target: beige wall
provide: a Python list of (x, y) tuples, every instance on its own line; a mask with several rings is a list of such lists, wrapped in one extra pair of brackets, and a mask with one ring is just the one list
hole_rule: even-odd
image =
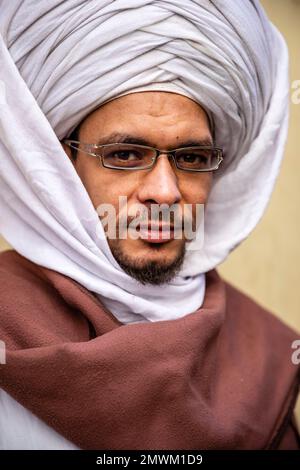
[[(285, 157), (280, 175), (273, 195), (265, 215), (263, 219), (248, 239), (237, 249), (230, 256), (227, 261), (220, 266), (219, 271), (228, 280), (258, 301), (300, 332), (300, 182), (300, 104), (296, 105), (291, 103), (291, 116), (288, 140)], [(291, 81), (300, 80), (300, 0), (263, 0), (262, 3), (270, 17), (286, 38), (290, 52), (291, 65), (290, 72)], [(300, 419), (300, 401), (299, 403), (299, 421)], [(0, 241), (0, 247), (4, 246)]]

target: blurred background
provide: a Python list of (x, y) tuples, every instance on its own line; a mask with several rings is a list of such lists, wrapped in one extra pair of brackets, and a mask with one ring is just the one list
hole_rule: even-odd
[[(262, 0), (261, 2), (270, 18), (283, 34), (287, 42), (290, 53), (290, 81), (291, 85), (290, 94), (290, 120), (289, 133), (285, 156), (273, 195), (263, 218), (247, 240), (240, 245), (218, 269), (221, 275), (227, 280), (278, 316), (289, 325), (297, 330), (300, 338), (300, 193), (300, 139), (300, 104), (292, 103), (292, 83), (300, 79), (300, 0)], [(8, 248), (7, 242), (0, 238), (0, 249)], [(297, 418), (300, 425), (300, 398), (297, 407)], [(298, 101), (300, 101), (300, 92), (298, 92)]]

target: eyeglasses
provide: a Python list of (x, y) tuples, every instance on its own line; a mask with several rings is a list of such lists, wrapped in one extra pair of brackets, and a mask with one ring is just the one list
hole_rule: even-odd
[(63, 142), (70, 147), (77, 150), (99, 158), (103, 166), (106, 168), (121, 170), (138, 170), (152, 168), (160, 154), (171, 155), (176, 166), (180, 170), (196, 172), (203, 172), (214, 171), (218, 169), (220, 164), (223, 160), (223, 152), (221, 148), (210, 146), (201, 146), (185, 147), (172, 150), (162, 150), (152, 147), (137, 144), (115, 143), (99, 145), (80, 142), (75, 140), (63, 139)]

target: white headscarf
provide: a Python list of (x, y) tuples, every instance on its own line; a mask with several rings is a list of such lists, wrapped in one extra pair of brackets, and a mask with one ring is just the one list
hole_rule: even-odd
[[(205, 272), (215, 267), (249, 234), (259, 221), (269, 200), (278, 172), (283, 153), (288, 121), (288, 52), (282, 36), (270, 22), (257, 0), (164, 0), (160, 1), (150, 0), (40, 0), (0, 0), (0, 231), (9, 243), (21, 254), (32, 261), (71, 277), (90, 290), (98, 294), (102, 301), (122, 322), (153, 321), (180, 317), (197, 309), (202, 303), (205, 290)], [(85, 116), (105, 102), (123, 94), (143, 89), (159, 89), (160, 86), (190, 97), (203, 106), (214, 120), (216, 145), (224, 148), (225, 160), (216, 174), (206, 210), (204, 248), (188, 251), (181, 271), (168, 286), (143, 286), (124, 272), (113, 257), (105, 238), (98, 240), (99, 219), (88, 195), (70, 160), (66, 157), (59, 140), (67, 136)]]

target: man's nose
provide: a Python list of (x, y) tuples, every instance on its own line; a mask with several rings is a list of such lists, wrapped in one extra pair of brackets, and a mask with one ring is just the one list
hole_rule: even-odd
[(152, 169), (145, 173), (144, 177), (140, 184), (138, 192), (138, 197), (141, 203), (151, 200), (158, 204), (166, 204), (171, 205), (179, 202), (181, 198), (181, 194), (178, 185), (178, 178), (174, 170), (174, 164), (172, 160), (172, 156), (162, 152), (157, 159)]

